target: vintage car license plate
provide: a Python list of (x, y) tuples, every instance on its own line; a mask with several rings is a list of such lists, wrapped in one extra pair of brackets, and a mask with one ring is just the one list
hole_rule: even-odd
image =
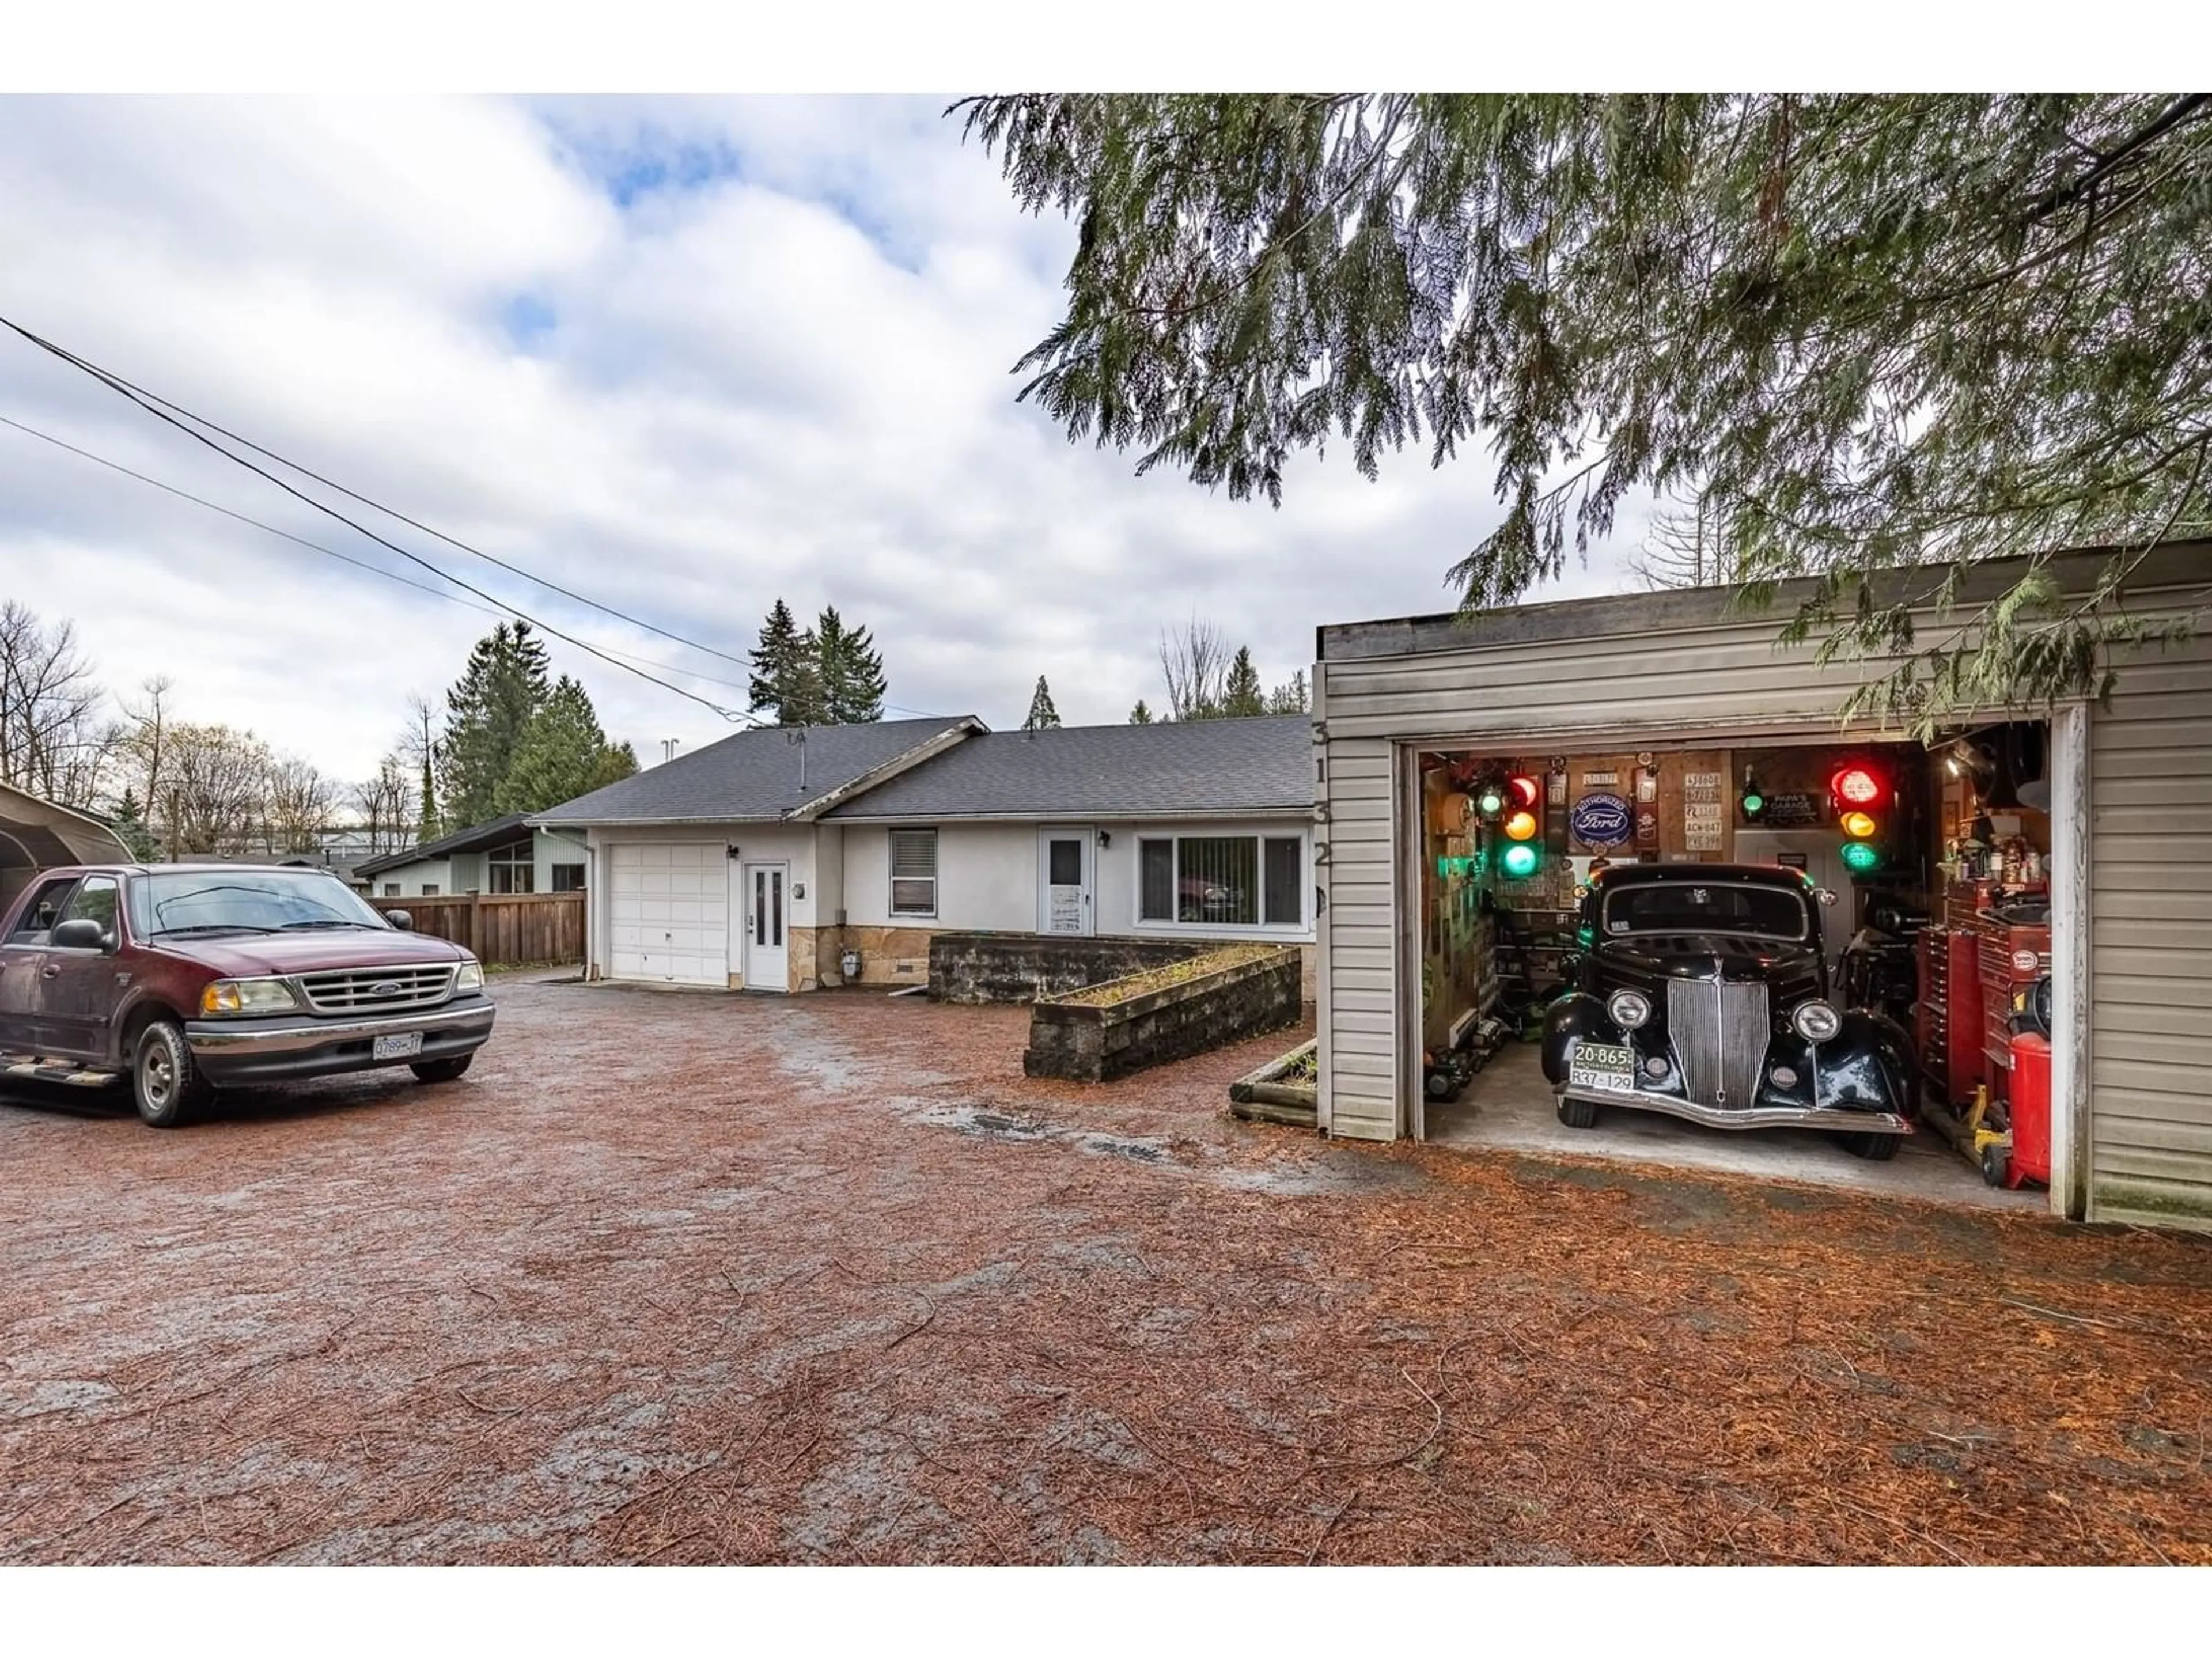
[(1633, 1052), (1626, 1046), (1600, 1044), (1585, 1042), (1577, 1044), (1569, 1061), (1569, 1082), (1571, 1086), (1628, 1093), (1634, 1090), (1635, 1062)]
[(373, 1040), (372, 1058), (375, 1060), (392, 1060), (409, 1058), (420, 1054), (423, 1035), (418, 1031), (376, 1036)]

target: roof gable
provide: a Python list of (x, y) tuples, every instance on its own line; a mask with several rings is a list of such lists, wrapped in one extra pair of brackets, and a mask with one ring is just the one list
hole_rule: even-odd
[(746, 730), (530, 817), (543, 826), (765, 820), (811, 818), (874, 778), (889, 777), (984, 728), (980, 720), (966, 716), (798, 728), (766, 727)]

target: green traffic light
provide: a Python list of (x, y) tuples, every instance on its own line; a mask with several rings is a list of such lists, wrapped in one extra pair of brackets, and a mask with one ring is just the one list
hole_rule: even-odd
[(1540, 855), (1534, 846), (1523, 842), (1511, 844), (1504, 850), (1502, 867), (1505, 874), (1515, 878), (1525, 878), (1535, 873), (1540, 863)]
[(1847, 842), (1842, 849), (1843, 860), (1848, 869), (1855, 873), (1863, 873), (1877, 870), (1882, 862), (1881, 854), (1875, 847), (1863, 842)]
[(1504, 803), (1501, 796), (1495, 789), (1485, 791), (1477, 802), (1480, 813), (1487, 817), (1496, 817), (1502, 811)]
[(1742, 811), (1747, 817), (1756, 817), (1763, 812), (1765, 803), (1763, 796), (1754, 792), (1745, 793), (1741, 801)]

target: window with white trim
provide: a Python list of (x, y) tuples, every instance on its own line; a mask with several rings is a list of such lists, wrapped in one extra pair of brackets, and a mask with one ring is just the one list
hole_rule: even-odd
[(891, 830), (890, 833), (890, 914), (895, 916), (935, 917), (937, 911), (938, 836), (935, 829)]
[(487, 890), (495, 895), (521, 895), (533, 893), (535, 865), (534, 842), (528, 838), (491, 849), (486, 855)]
[(550, 865), (551, 890), (555, 892), (583, 891), (586, 886), (586, 866), (580, 862), (563, 862)]
[(387, 882), (383, 884), (382, 896), (387, 898), (401, 896), (401, 884), (398, 882)]
[(1182, 835), (1139, 838), (1139, 919), (1140, 923), (1209, 928), (1301, 927), (1304, 925), (1303, 837), (1250, 835)]

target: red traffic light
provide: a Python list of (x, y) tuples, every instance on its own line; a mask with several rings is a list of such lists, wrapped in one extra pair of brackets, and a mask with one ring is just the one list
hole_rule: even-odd
[(1863, 807), (1877, 802), (1884, 793), (1881, 781), (1872, 771), (1862, 767), (1847, 767), (1836, 772), (1831, 779), (1831, 792), (1838, 801), (1853, 807)]
[(1508, 787), (1516, 805), (1523, 809), (1534, 808), (1540, 798), (1540, 791), (1536, 780), (1530, 776), (1517, 775), (1508, 779)]

